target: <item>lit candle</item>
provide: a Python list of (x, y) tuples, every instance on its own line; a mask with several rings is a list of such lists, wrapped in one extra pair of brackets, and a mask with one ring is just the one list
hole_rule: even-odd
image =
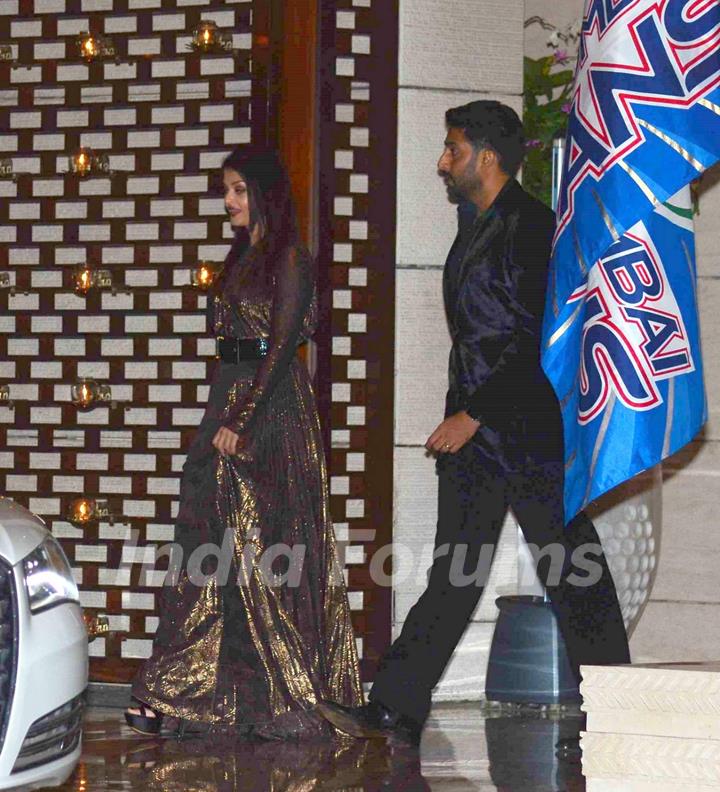
[(80, 56), (87, 62), (91, 62), (100, 54), (99, 49), (99, 42), (96, 37), (87, 31), (80, 33), (77, 39), (77, 45), (79, 49)]
[(216, 23), (212, 20), (204, 20), (193, 30), (191, 48), (205, 52), (213, 51), (217, 47), (219, 38), (219, 32)]
[(93, 166), (94, 158), (91, 151), (83, 148), (78, 151), (72, 158), (72, 169), (81, 176), (84, 176), (91, 172)]
[(71, 522), (75, 524), (85, 524), (91, 521), (95, 515), (95, 502), (87, 498), (81, 498), (74, 501), (71, 505), (68, 517)]
[(93, 284), (92, 272), (88, 266), (77, 270), (75, 278), (75, 288), (77, 292), (84, 294), (89, 291)]
[(71, 387), (71, 400), (74, 405), (80, 408), (87, 408), (100, 399), (100, 393), (101, 387), (93, 380), (81, 379)]
[(96, 521), (100, 519), (108, 519), (111, 525), (115, 518), (110, 510), (107, 501), (97, 501), (91, 498), (83, 497), (75, 500), (71, 503), (67, 513), (67, 519), (72, 523), (76, 525), (85, 525)]
[(191, 272), (191, 285), (203, 290), (209, 289), (212, 285), (217, 273), (214, 265), (206, 263), (199, 263), (197, 267)]

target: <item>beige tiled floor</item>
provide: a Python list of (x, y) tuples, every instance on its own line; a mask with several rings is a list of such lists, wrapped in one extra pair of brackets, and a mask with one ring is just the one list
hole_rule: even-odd
[(75, 792), (99, 792), (125, 789), (204, 792), (235, 792), (240, 790), (278, 792), (308, 792), (318, 790), (417, 792), (424, 790), (451, 792), (499, 790), (506, 792), (578, 792), (586, 789), (579, 764), (555, 758), (556, 740), (577, 735), (580, 722), (577, 717), (554, 718), (538, 716), (510, 717), (484, 711), (478, 704), (436, 706), (424, 734), (420, 751), (389, 749), (384, 744), (350, 740), (344, 744), (273, 743), (207, 738), (203, 740), (145, 739), (125, 727), (121, 710), (91, 708), (86, 715), (83, 756), (71, 780), (62, 789)]

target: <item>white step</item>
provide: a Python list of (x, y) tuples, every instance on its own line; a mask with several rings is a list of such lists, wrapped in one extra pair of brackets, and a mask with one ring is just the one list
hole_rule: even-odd
[(583, 709), (587, 714), (587, 730), (581, 737), (583, 772), (587, 780), (586, 792), (720, 792), (720, 662), (709, 663), (645, 664), (621, 666), (585, 666), (581, 668)]
[(720, 662), (707, 663), (645, 664), (618, 666), (582, 666), (581, 671), (583, 679), (580, 689), (583, 699), (582, 710), (587, 713), (587, 732), (613, 734), (624, 734), (720, 741)]
[(587, 778), (585, 792), (717, 792), (718, 786), (704, 784), (684, 783), (681, 787), (676, 780), (668, 781), (649, 779), (605, 778)]
[[(626, 789), (662, 789), (666, 786), (674, 792), (689, 792), (703, 789), (720, 790), (720, 741), (621, 734), (609, 734), (586, 732), (581, 737), (583, 773), (588, 780), (605, 782), (621, 780), (642, 786), (629, 786)], [(606, 784), (605, 789), (620, 792), (625, 786)], [(655, 786), (643, 786), (652, 782)]]

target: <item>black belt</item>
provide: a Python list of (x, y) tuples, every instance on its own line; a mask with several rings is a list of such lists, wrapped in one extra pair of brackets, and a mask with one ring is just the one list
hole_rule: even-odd
[(227, 363), (238, 363), (245, 360), (259, 360), (266, 356), (269, 347), (268, 340), (264, 338), (232, 338), (216, 337), (216, 357)]

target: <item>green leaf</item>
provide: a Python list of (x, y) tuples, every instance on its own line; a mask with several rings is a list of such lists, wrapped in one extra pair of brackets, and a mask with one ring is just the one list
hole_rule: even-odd
[(569, 84), (573, 81), (574, 75), (573, 71), (569, 70), (563, 70), (563, 71), (552, 74), (550, 78), (554, 86), (558, 87), (565, 86)]

